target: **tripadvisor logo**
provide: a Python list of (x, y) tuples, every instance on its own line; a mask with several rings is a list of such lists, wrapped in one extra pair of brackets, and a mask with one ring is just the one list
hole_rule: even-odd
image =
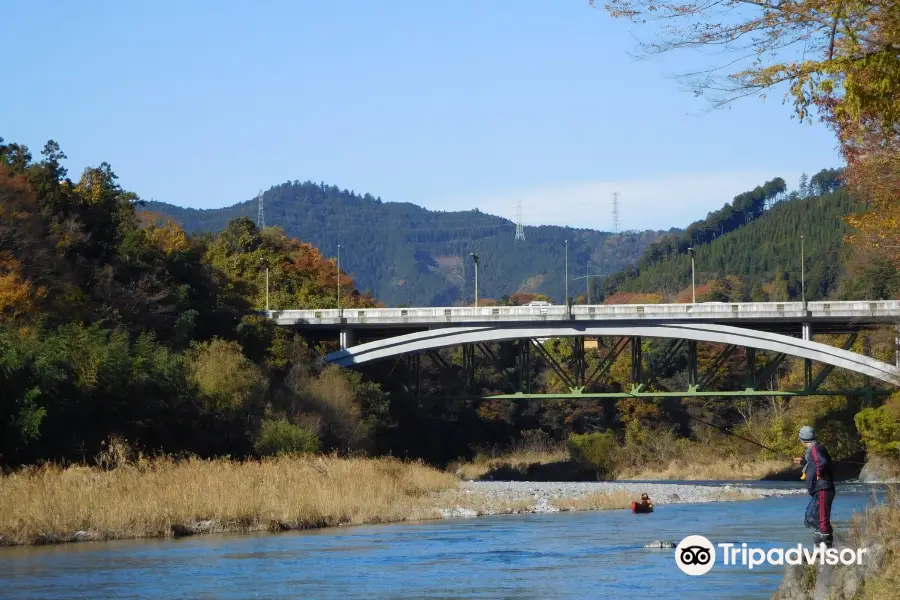
[(713, 566), (715, 562), (716, 552), (712, 543), (705, 536), (691, 535), (684, 538), (676, 547), (675, 554), (676, 563), (683, 572), (692, 576), (698, 576), (707, 573)]
[(850, 565), (861, 565), (863, 556), (869, 548), (856, 549), (848, 548), (839, 549), (827, 548), (822, 543), (811, 551), (800, 544), (789, 549), (773, 548), (767, 551), (761, 548), (748, 547), (748, 544), (720, 543), (714, 546), (706, 537), (698, 535), (689, 535), (676, 546), (675, 553), (676, 564), (685, 573), (692, 576), (703, 575), (710, 571), (715, 563), (717, 554), (716, 546), (721, 550), (722, 563), (726, 566), (745, 566), (749, 569), (765, 564), (778, 566), (807, 564)]

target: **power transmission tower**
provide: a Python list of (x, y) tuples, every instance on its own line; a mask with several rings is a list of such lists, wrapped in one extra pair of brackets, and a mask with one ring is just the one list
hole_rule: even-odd
[(515, 236), (515, 240), (525, 240), (524, 227), (522, 221), (522, 206), (520, 200), (517, 206), (517, 223)]
[(260, 188), (258, 196), (258, 208), (257, 225), (259, 229), (265, 228), (264, 207), (263, 191)]
[(619, 211), (619, 192), (613, 192), (613, 229), (615, 234), (618, 234), (620, 232)]

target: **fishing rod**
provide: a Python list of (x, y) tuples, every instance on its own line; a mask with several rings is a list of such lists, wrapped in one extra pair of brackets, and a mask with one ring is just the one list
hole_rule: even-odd
[[(688, 414), (685, 415), (689, 418), (696, 421), (719, 430), (727, 434), (748, 442), (760, 447), (771, 452), (777, 456), (785, 459), (789, 458), (793, 461), (793, 457), (790, 457), (776, 450), (751, 439), (747, 438), (735, 433), (729, 428), (721, 427), (692, 416)], [(861, 465), (865, 465), (864, 462), (845, 460), (836, 460), (832, 459), (832, 463), (841, 463)]]
[[(729, 428), (721, 427), (702, 420), (689, 414), (685, 413), (688, 418), (696, 421), (719, 430), (727, 434), (748, 442), (771, 452), (776, 455), (776, 457), (793, 460), (794, 457), (789, 457), (783, 453), (762, 444), (754, 440), (747, 438), (735, 433)], [(836, 460), (832, 459), (831, 463), (840, 463), (860, 465), (865, 465), (866, 463), (857, 461), (845, 460)], [(639, 398), (635, 395), (632, 395), (632, 397)]]

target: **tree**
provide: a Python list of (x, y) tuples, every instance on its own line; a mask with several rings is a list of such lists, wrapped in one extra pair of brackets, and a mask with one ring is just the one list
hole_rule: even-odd
[(714, 106), (721, 106), (741, 97), (765, 92), (786, 83), (798, 117), (809, 118), (812, 107), (826, 110), (844, 120), (858, 121), (865, 114), (877, 115), (880, 124), (893, 127), (900, 117), (896, 94), (900, 87), (900, 61), (896, 49), (900, 36), (900, 16), (896, 4), (882, 1), (848, 2), (841, 0), (758, 2), (731, 0), (721, 3), (680, 0), (664, 3), (647, 0), (608, 0), (604, 6), (612, 16), (629, 19), (633, 22), (661, 24), (664, 35), (652, 42), (641, 44), (641, 49), (647, 54), (660, 54), (682, 49), (715, 49), (724, 57), (719, 65), (683, 76), (697, 94), (709, 94)]
[(244, 413), (261, 400), (267, 386), (267, 382), (259, 368), (245, 357), (239, 344), (219, 339), (194, 345), (189, 356), (188, 371), (190, 381), (197, 386), (202, 395), (207, 410), (228, 417), (234, 416)]
[(713, 107), (720, 107), (740, 97), (757, 94), (764, 98), (768, 90), (786, 86), (797, 117), (810, 121), (815, 113), (835, 131), (848, 164), (847, 175), (848, 188), (868, 204), (867, 212), (847, 219), (859, 231), (848, 240), (871, 247), (894, 247), (890, 253), (895, 262), (900, 260), (900, 202), (900, 74), (900, 4), (885, 1), (849, 2), (842, 0), (763, 2), (727, 0), (723, 3), (682, 0), (659, 4), (653, 0), (609, 0), (604, 6), (612, 16), (626, 18), (638, 23), (661, 23), (664, 35), (656, 41), (640, 45), (647, 54), (660, 54), (682, 49), (713, 49), (723, 58), (720, 64), (682, 76), (698, 95), (708, 94)]
[(808, 176), (805, 172), (801, 174), (799, 181), (798, 188), (799, 198), (804, 199), (810, 195), (809, 180)]

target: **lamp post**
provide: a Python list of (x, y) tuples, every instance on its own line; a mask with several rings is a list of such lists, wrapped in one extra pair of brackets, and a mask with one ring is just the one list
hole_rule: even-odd
[(565, 240), (565, 303), (568, 308), (569, 303), (568, 284), (568, 242), (569, 241)]
[(691, 262), (692, 284), (692, 304), (696, 304), (695, 283), (695, 265), (694, 256), (695, 250), (692, 246), (688, 248), (690, 254)]
[(475, 272), (475, 289), (474, 291), (475, 307), (478, 307), (478, 267), (479, 259), (478, 255), (474, 253), (469, 253), (472, 257), (474, 262)]
[(805, 264), (804, 241), (804, 236), (802, 235), (800, 236), (801, 242), (801, 300), (805, 307)]
[(342, 245), (338, 244), (337, 249), (337, 260), (336, 264), (337, 270), (336, 277), (337, 275), (337, 307), (340, 312), (340, 301), (341, 297), (340, 292), (340, 254), (341, 246)]

